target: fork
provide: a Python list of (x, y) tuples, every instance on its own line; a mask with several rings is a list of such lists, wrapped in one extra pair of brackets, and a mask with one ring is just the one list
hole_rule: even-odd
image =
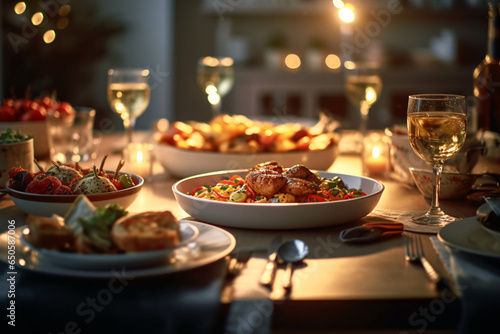
[(437, 284), (443, 282), (444, 278), (437, 272), (433, 266), (427, 259), (424, 254), (421, 237), (420, 235), (416, 235), (412, 236), (410, 234), (406, 234), (405, 245), (405, 257), (406, 261), (414, 263), (420, 263), (424, 268), (428, 278), (433, 283)]
[(237, 255), (230, 258), (228, 264), (227, 269), (227, 273), (232, 276), (236, 276), (239, 275), (242, 270), (243, 269), (250, 258), (252, 253), (251, 251), (246, 250), (244, 251), (240, 251), (236, 254)]

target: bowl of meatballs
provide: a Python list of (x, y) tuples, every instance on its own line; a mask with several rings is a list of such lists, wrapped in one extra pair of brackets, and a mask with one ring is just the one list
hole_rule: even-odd
[(343, 224), (358, 220), (370, 213), (377, 205), (384, 190), (383, 184), (371, 178), (312, 170), (300, 163), (287, 168), (275, 162), (265, 162), (257, 165), (250, 169), (227, 170), (201, 174), (183, 179), (173, 185), (173, 192), (180, 207), (195, 219), (220, 226), (256, 229), (298, 229), (322, 227)]

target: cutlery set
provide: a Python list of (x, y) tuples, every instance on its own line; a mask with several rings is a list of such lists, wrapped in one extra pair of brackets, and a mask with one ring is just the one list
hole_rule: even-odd
[[(282, 243), (282, 236), (277, 236), (272, 240), (268, 249), (267, 262), (260, 277), (259, 284), (272, 288), (276, 274), (277, 269), (279, 264), (284, 263), (286, 264), (286, 269), (283, 281), (283, 287), (289, 291), (292, 287), (293, 264), (302, 261), (308, 254), (308, 247), (302, 240), (293, 240)], [(227, 270), (227, 275), (230, 279), (240, 274), (243, 269), (250, 258), (252, 254), (252, 250), (243, 250), (238, 252), (233, 256), (228, 259)]]

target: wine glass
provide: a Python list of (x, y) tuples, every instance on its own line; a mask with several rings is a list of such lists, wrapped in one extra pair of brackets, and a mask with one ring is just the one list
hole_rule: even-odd
[(133, 134), (136, 118), (140, 116), (146, 109), (149, 104), (150, 98), (150, 87), (148, 83), (149, 69), (133, 68), (124, 69), (109, 69), (108, 75), (107, 97), (112, 110), (118, 114), (122, 118), (125, 129), (128, 144), (133, 143)]
[(431, 206), (427, 213), (420, 216), (412, 217), (413, 222), (421, 224), (443, 226), (458, 219), (448, 215), (441, 210), (438, 197), (440, 186), (442, 168), (445, 161), (459, 151), (465, 143), (467, 128), (465, 97), (460, 95), (444, 94), (420, 94), (409, 96), (407, 119), (409, 139), (411, 145), (416, 154), (432, 166), (434, 178), (434, 182)]
[(359, 129), (363, 137), (366, 134), (367, 128), (368, 115), (371, 107), (377, 100), (381, 93), (383, 86), (382, 80), (380, 74), (380, 69), (377, 63), (373, 62), (361, 62), (345, 61), (345, 84), (346, 96), (352, 105), (359, 109), (361, 118)]
[(207, 94), (207, 98), (212, 107), (212, 112), (214, 117), (220, 115), (222, 99), (232, 88), (234, 81), (233, 59), (229, 57), (218, 58), (214, 57), (205, 57), (198, 60), (197, 75), (197, 81), (202, 90)]

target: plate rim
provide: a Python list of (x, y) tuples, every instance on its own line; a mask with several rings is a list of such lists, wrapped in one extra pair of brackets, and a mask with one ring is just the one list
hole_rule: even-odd
[(478, 230), (482, 231), (488, 235), (492, 238), (495, 236), (491, 236), (488, 232), (481, 228), (481, 223), (477, 220), (477, 216), (472, 216), (450, 223), (446, 225), (440, 229), (437, 235), (439, 240), (448, 246), (456, 250), (462, 251), (468, 253), (487, 257), (494, 258), (500, 258), (500, 252), (492, 252), (487, 250), (483, 250), (475, 249), (462, 245), (461, 245), (449, 240), (450, 239), (443, 235), (443, 233), (448, 233), (448, 230), (452, 229), (459, 228), (459, 224), (469, 224), (468, 228), (474, 228), (473, 232)]
[[(208, 265), (224, 258), (236, 248), (236, 239), (231, 233), (219, 227), (206, 223), (195, 221), (188, 221), (192, 224), (199, 230), (200, 234), (198, 241), (206, 234), (216, 232), (228, 239), (221, 250), (214, 254), (192, 260), (180, 268), (173, 265), (162, 265), (145, 268), (126, 270), (127, 275), (137, 277), (151, 277), (163, 275), (171, 275), (202, 267)], [(111, 270), (100, 271), (82, 270), (58, 267), (52, 265), (44, 266), (40, 268), (41, 264), (31, 264), (36, 267), (26, 267), (22, 266), (16, 261), (15, 266), (19, 269), (46, 275), (67, 277), (101, 279), (110, 278), (114, 277), (113, 271), (123, 269), (119, 268)], [(27, 227), (26, 225), (15, 228), (16, 246), (20, 248), (15, 253), (26, 256), (28, 253), (23, 250), (24, 245), (20, 242), (21, 231)], [(0, 262), (8, 263), (6, 256), (0, 255)], [(0, 240), (5, 239), (1, 237), (9, 233), (6, 231), (0, 234)], [(210, 237), (205, 239), (211, 241)], [(16, 255), (16, 259), (21, 258)]]

